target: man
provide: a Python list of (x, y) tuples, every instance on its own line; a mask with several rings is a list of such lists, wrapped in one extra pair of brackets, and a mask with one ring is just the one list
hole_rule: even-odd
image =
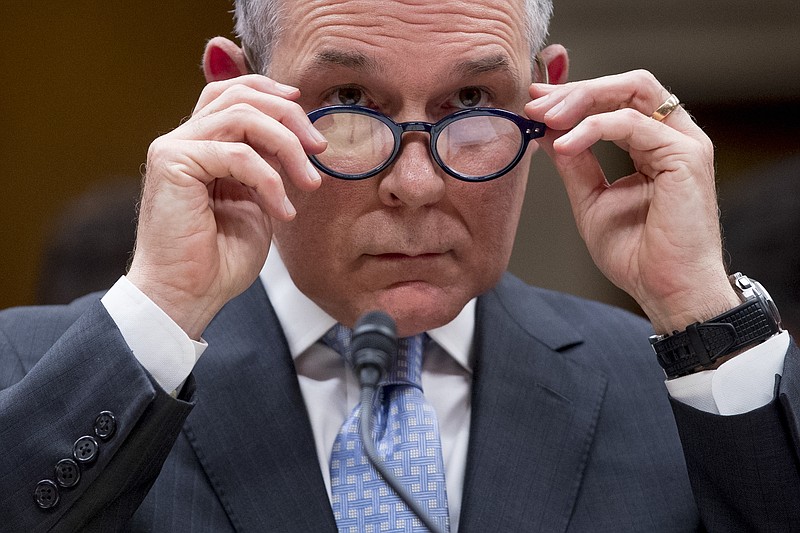
[[(208, 43), (203, 64), (208, 83), (190, 120), (150, 145), (134, 260), (128, 274), (102, 300), (91, 296), (64, 308), (7, 311), (3, 317), (3, 396), (2, 519), (15, 530), (254, 531), (330, 531), (345, 527), (336, 506), (330, 456), (339, 429), (356, 403), (357, 386), (343, 359), (319, 341), (336, 322), (351, 328), (362, 313), (377, 308), (392, 314), (402, 338), (429, 332), (422, 386), (439, 419), (450, 531), (671, 531), (799, 528), (796, 430), (796, 349), (785, 333), (774, 335), (715, 371), (688, 375), (670, 389), (708, 411), (743, 414), (726, 418), (674, 403), (698, 507), (694, 503), (660, 370), (648, 345), (649, 326), (618, 310), (530, 288), (505, 274), (534, 146), (544, 147), (562, 174), (579, 229), (600, 269), (641, 304), (658, 334), (678, 333), (741, 305), (722, 264), (710, 141), (651, 74), (639, 72), (565, 85), (568, 61), (563, 46), (542, 47), (550, 8), (545, 2), (285, 2), (238, 2), (237, 15), (245, 51), (221, 37)], [(449, 116), (469, 108), (502, 109), (547, 125), (548, 132), (506, 168), (494, 168), (499, 149), (459, 160), (456, 148), (479, 128), (441, 139)], [(347, 112), (406, 129), (394, 160), (379, 146), (355, 142), (341, 162), (333, 158), (345, 138), (375, 140), (379, 132), (355, 127), (323, 137), (305, 113), (335, 104), (359, 107)], [(589, 149), (599, 139), (612, 140), (629, 152), (638, 172), (609, 186)], [(768, 368), (731, 398), (715, 393), (753, 367)], [(354, 164), (378, 152), (389, 166), (365, 180), (331, 178), (332, 171), (358, 178), (374, 169)], [(533, 137), (540, 125), (505, 117)], [(774, 367), (784, 374), (773, 400)], [(330, 172), (321, 177), (308, 156)]]

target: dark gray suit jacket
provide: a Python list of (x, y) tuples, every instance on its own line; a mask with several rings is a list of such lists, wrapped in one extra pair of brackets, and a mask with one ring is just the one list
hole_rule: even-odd
[[(204, 334), (210, 345), (177, 400), (162, 392), (135, 360), (95, 294), (65, 307), (14, 309), (0, 315), (0, 531), (260, 531), (335, 532), (307, 415), (286, 341), (259, 281), (246, 292), (226, 305)], [(792, 345), (774, 403), (750, 414), (732, 417), (711, 416), (677, 404), (670, 408), (662, 374), (648, 345), (649, 325), (618, 309), (527, 286), (509, 275), (496, 288), (478, 299), (471, 428), (460, 531), (616, 531), (800, 531), (800, 477), (798, 473), (798, 350)], [(74, 441), (91, 433), (96, 415), (105, 410), (115, 413), (117, 432), (101, 445), (95, 461), (81, 468), (81, 481), (73, 488), (60, 490), (60, 504), (47, 511), (39, 509), (32, 496), (39, 480), (54, 478), (53, 465), (71, 454)], [(675, 423), (677, 417), (686, 455), (685, 460)]]

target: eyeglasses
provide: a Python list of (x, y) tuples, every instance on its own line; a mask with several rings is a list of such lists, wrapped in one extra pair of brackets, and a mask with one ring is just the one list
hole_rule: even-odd
[(368, 178), (379, 173), (392, 164), (400, 150), (402, 134), (406, 132), (427, 132), (430, 136), (430, 149), (434, 160), (448, 174), (460, 180), (471, 182), (488, 181), (502, 176), (519, 163), (530, 141), (545, 135), (545, 124), (527, 119), (509, 111), (492, 108), (475, 108), (458, 111), (445, 117), (436, 123), (414, 122), (397, 123), (381, 113), (365, 107), (346, 105), (338, 105), (320, 108), (308, 114), (309, 119), (329, 142), (324, 153), (310, 156), (312, 163), (323, 172), (340, 179), (356, 180)]

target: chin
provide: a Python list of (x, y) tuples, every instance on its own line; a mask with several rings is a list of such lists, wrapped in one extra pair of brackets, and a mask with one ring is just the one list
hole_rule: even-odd
[(459, 286), (458, 294), (453, 294), (446, 290), (421, 283), (406, 283), (386, 290), (377, 296), (372, 307), (364, 306), (362, 313), (373, 310), (382, 310), (389, 314), (395, 321), (397, 325), (398, 336), (405, 337), (443, 326), (454, 319), (472, 297)]

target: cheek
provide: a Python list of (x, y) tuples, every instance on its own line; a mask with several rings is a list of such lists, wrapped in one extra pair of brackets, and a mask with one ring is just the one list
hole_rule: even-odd
[(516, 170), (494, 181), (484, 184), (465, 184), (468, 188), (459, 192), (464, 206), (460, 210), (471, 230), (477, 244), (476, 251), (482, 254), (491, 253), (507, 260), (510, 255), (524, 198), (527, 179), (527, 172)]
[[(318, 190), (310, 192), (302, 191), (293, 186), (288, 180), (283, 180), (287, 194), (297, 211), (297, 217), (291, 222), (273, 221), (274, 238), (278, 245), (285, 263), (292, 273), (309, 273), (319, 270), (320, 263), (326, 265), (325, 269), (329, 271), (337, 269), (346, 256), (353, 237), (353, 228), (360, 215), (369, 210), (375, 202), (375, 185), (368, 180), (356, 182), (343, 182), (324, 176), (322, 185)], [(315, 273), (314, 278), (322, 276)]]
[(441, 270), (426, 271), (422, 278), (426, 282), (407, 285), (394, 285), (395, 278), (405, 274), (392, 271), (361, 269), (353, 261), (352, 251), (359, 248), (360, 239), (365, 235), (378, 233), (391, 239), (394, 231), (404, 235), (414, 234), (408, 226), (430, 225), (425, 213), (419, 212), (406, 219), (393, 217), (393, 211), (382, 206), (370, 186), (370, 180), (341, 187), (326, 181), (321, 189), (313, 193), (304, 193), (287, 187), (290, 198), (297, 208), (298, 214), (294, 221), (286, 223), (276, 222), (274, 226), (275, 238), (285, 263), (299, 289), (335, 318), (346, 323), (353, 322), (361, 313), (377, 306), (390, 311), (408, 333), (440, 326), (452, 319), (471, 298), (491, 288), (507, 268), (524, 195), (527, 171), (515, 171), (499, 179), (481, 185), (450, 180), (445, 198), (427, 214), (442, 223), (435, 227), (455, 237), (450, 240), (457, 245), (451, 261), (440, 263)]

